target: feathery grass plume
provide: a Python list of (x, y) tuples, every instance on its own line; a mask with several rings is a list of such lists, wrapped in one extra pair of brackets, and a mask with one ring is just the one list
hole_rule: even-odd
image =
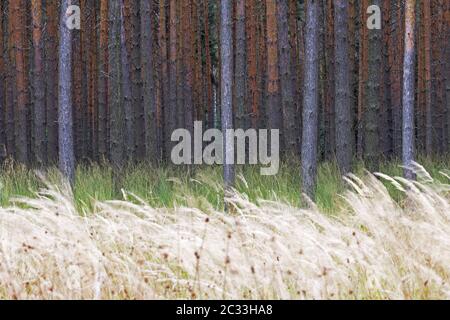
[(102, 299), (110, 298), (141, 299), (181, 298), (234, 299), (450, 299), (450, 206), (449, 185), (431, 180), (422, 172), (417, 183), (380, 174), (403, 193), (407, 200), (402, 205), (392, 199), (387, 189), (375, 176), (368, 174), (362, 180), (353, 175), (346, 176), (350, 189), (341, 194), (346, 203), (334, 217), (325, 214), (316, 206), (300, 209), (279, 201), (264, 200), (255, 204), (244, 194), (234, 192), (228, 200), (235, 208), (233, 216), (212, 208), (205, 211), (194, 207), (155, 208), (138, 196), (128, 193), (129, 201), (97, 201), (93, 214), (79, 215), (72, 192), (66, 184), (58, 188), (49, 184), (33, 197), (17, 198), (12, 206), (0, 209), (0, 298), (19, 299)]

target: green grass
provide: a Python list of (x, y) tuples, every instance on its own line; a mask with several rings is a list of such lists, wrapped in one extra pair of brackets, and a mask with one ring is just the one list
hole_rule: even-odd
[[(210, 206), (219, 210), (223, 208), (222, 172), (220, 166), (210, 167), (182, 167), (168, 166), (156, 168), (144, 163), (143, 164), (127, 166), (122, 173), (122, 188), (147, 202), (152, 206), (157, 207), (190, 206), (207, 210)], [(255, 203), (258, 199), (274, 200), (286, 202), (295, 206), (302, 206), (300, 167), (298, 163), (282, 163), (278, 174), (274, 176), (262, 176), (257, 166), (237, 167), (236, 189)], [(75, 185), (73, 190), (77, 205), (80, 211), (89, 212), (93, 210), (94, 200), (100, 200), (123, 199), (123, 194), (115, 189), (112, 180), (112, 169), (108, 165), (81, 165), (77, 167)], [(0, 206), (8, 206), (14, 197), (21, 196), (31, 196), (45, 185), (35, 172), (22, 166), (7, 163), (0, 172)], [(346, 188), (335, 163), (326, 163), (319, 164), (317, 179), (316, 202), (320, 209), (328, 213), (333, 213), (343, 202), (339, 196)], [(438, 171), (450, 169), (450, 158), (430, 160), (426, 158), (420, 158), (419, 162), (426, 168), (433, 178), (442, 179)], [(393, 161), (380, 164), (379, 171), (392, 176), (401, 176), (402, 172), (400, 162)], [(52, 183), (58, 183), (59, 179), (58, 171), (53, 168), (45, 172), (46, 179)], [(362, 176), (365, 172), (363, 163), (356, 163), (354, 172), (358, 175)], [(399, 202), (403, 196), (391, 186), (387, 185), (391, 194)]]

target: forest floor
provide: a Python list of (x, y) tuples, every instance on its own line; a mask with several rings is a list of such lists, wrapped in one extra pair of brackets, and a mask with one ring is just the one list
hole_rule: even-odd
[(111, 168), (98, 166), (79, 166), (74, 190), (59, 182), (56, 170), (51, 170), (44, 175), (16, 166), (6, 165), (1, 175), (0, 240), (0, 299), (160, 299), (164, 298), (267, 299), (450, 299), (450, 189), (449, 160), (431, 161), (420, 159), (424, 167), (418, 167), (418, 182), (411, 182), (400, 178), (402, 170), (398, 163), (385, 164), (379, 168), (385, 175), (372, 176), (358, 164), (355, 173), (342, 180), (334, 164), (322, 164), (319, 169), (316, 205), (300, 195), (299, 165), (283, 164), (278, 176), (261, 177), (257, 168), (240, 168), (237, 180), (237, 189), (227, 200), (231, 210), (227, 213), (223, 210), (220, 168), (199, 168), (187, 174), (186, 168), (151, 168), (145, 165), (129, 167), (123, 173), (123, 191), (117, 195), (111, 182)]

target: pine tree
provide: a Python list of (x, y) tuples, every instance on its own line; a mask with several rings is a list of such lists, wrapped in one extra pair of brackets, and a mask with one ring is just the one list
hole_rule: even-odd
[(414, 158), (414, 103), (415, 67), (415, 0), (406, 0), (405, 5), (405, 49), (403, 69), (403, 124), (402, 128), (403, 136), (403, 156), (404, 174), (407, 179), (414, 179), (414, 172), (410, 169)]
[(223, 146), (224, 150), (223, 154), (224, 160), (224, 176), (225, 188), (228, 189), (234, 185), (235, 175), (233, 161), (234, 163), (234, 140), (229, 141), (226, 134), (226, 129), (233, 129), (232, 80), (233, 60), (232, 43), (232, 5), (231, 0), (222, 0), (220, 7), (220, 24), (221, 78), (221, 104), (222, 118)]
[(68, 180), (72, 184), (74, 183), (75, 175), (74, 143), (73, 138), (72, 100), (72, 31), (66, 25), (68, 8), (70, 0), (62, 0), (61, 6), (60, 25), (59, 60), (59, 85), (58, 98), (59, 106), (58, 110), (59, 136), (59, 167), (61, 172)]
[(351, 112), (352, 108), (351, 103), (351, 85), (349, 63), (348, 19), (348, 0), (337, 0), (334, 2), (335, 16), (335, 69), (336, 73), (335, 78), (336, 82), (335, 87), (336, 135), (336, 156), (341, 173), (346, 173), (350, 171), (351, 167), (352, 153)]
[(318, 111), (319, 63), (318, 59), (319, 55), (318, 49), (319, 33), (319, 5), (318, 0), (311, 0), (307, 2), (306, 15), (305, 53), (304, 97), (303, 106), (302, 161), (302, 184), (304, 193), (313, 199), (315, 193), (315, 189), (317, 166), (318, 119)]

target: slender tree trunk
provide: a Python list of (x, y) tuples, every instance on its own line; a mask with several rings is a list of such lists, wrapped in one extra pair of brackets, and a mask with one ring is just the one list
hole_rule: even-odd
[(358, 99), (357, 122), (357, 141), (356, 145), (357, 153), (358, 158), (362, 159), (364, 152), (364, 120), (365, 102), (366, 90), (365, 85), (367, 81), (368, 68), (367, 65), (368, 39), (367, 18), (367, 14), (368, 0), (362, 0), (360, 7), (360, 29), (359, 52), (359, 60), (358, 83)]
[(141, 57), (142, 73), (143, 91), (144, 119), (145, 141), (146, 157), (151, 159), (153, 161), (157, 161), (157, 148), (156, 139), (157, 135), (156, 116), (156, 99), (155, 80), (153, 54), (153, 31), (151, 19), (151, 8), (150, 1), (141, 1)]
[(257, 128), (257, 125), (259, 117), (259, 98), (258, 100), (259, 95), (257, 85), (257, 57), (256, 46), (257, 34), (256, 29), (255, 6), (255, 0), (248, 0), (247, 3), (246, 15), (247, 21), (247, 63), (248, 67), (247, 74), (248, 72), (249, 94), (248, 100), (249, 102), (249, 112), (251, 116), (251, 122), (253, 128)]
[[(166, 0), (159, 0), (159, 33), (158, 40), (159, 38), (160, 58), (160, 64), (161, 72), (160, 76), (161, 98), (163, 113), (163, 123), (164, 123), (162, 136), (167, 139), (168, 135), (168, 123), (171, 116), (170, 112), (168, 94), (169, 84), (168, 71), (168, 67), (167, 63), (168, 59), (167, 50), (167, 26), (166, 19), (167, 11)], [(166, 139), (166, 142), (163, 147), (164, 149), (166, 159), (169, 159), (170, 155), (170, 149), (166, 149), (168, 145)]]
[(206, 99), (206, 105), (208, 117), (208, 128), (213, 128), (214, 126), (213, 96), (213, 92), (212, 77), (213, 77), (212, 70), (212, 65), (210, 47), (211, 45), (210, 40), (210, 36), (209, 13), (208, 0), (203, 0), (204, 8), (204, 12), (205, 46), (205, 65)]
[(431, 8), (430, 10), (431, 1), (423, 1), (423, 16), (424, 32), (425, 60), (424, 64), (425, 70), (425, 124), (426, 129), (425, 140), (425, 151), (427, 156), (431, 156), (433, 151), (433, 124), (431, 104), (432, 103), (431, 80)]
[(58, 158), (58, 107), (57, 103), (58, 95), (58, 61), (57, 57), (58, 49), (58, 3), (55, 1), (46, 1), (46, 26), (45, 59), (45, 63), (46, 105), (47, 142), (47, 158), (49, 163), (56, 163)]
[(221, 74), (221, 104), (222, 118), (223, 146), (224, 150), (223, 154), (224, 158), (224, 181), (226, 189), (233, 187), (235, 178), (234, 165), (234, 141), (228, 139), (226, 132), (229, 129), (233, 129), (232, 80), (233, 75), (232, 30), (232, 5), (231, 0), (222, 0), (220, 3), (220, 11), (221, 15), (220, 24)]
[[(378, 162), (380, 153), (379, 146), (379, 128), (378, 123), (380, 108), (380, 102), (381, 66), (382, 51), (381, 50), (381, 30), (374, 29), (368, 30), (369, 34), (369, 40), (368, 61), (369, 67), (366, 96), (367, 106), (365, 121), (365, 150), (367, 165), (370, 170), (376, 170), (378, 166)], [(372, 3), (381, 8), (381, 0), (376, 0)]]
[[(7, 155), (6, 144), (6, 133), (5, 127), (6, 125), (5, 120), (6, 110), (5, 103), (6, 101), (4, 88), (5, 90), (6, 77), (5, 72), (6, 74), (4, 59), (4, 29), (3, 27), (5, 19), (6, 21), (5, 15), (1, 15), (0, 18), (0, 166), (5, 159)], [(0, 2), (0, 12), (3, 12), (4, 8), (4, 4)]]
[[(121, 85), (121, 38), (121, 3), (118, 1), (111, 1), (109, 4), (109, 40), (108, 55), (109, 61), (108, 72), (108, 93), (110, 138), (111, 161), (114, 167), (116, 178), (118, 173), (124, 165), (124, 157), (125, 139), (126, 133), (125, 129), (124, 110), (122, 103)], [(120, 179), (115, 179), (116, 190)]]
[(267, 88), (267, 106), (266, 110), (268, 119), (268, 127), (271, 129), (275, 129), (282, 130), (282, 120), (281, 116), (279, 86), (280, 81), (279, 72), (278, 49), (277, 20), (277, 11), (276, 0), (266, 0), (266, 13), (267, 35), (267, 73), (268, 77)]
[(194, 121), (193, 89), (193, 78), (194, 74), (193, 69), (193, 40), (194, 42), (192, 26), (193, 24), (192, 17), (192, 13), (191, 9), (192, 5), (190, 0), (183, 0), (183, 16), (182, 18), (184, 22), (185, 30), (183, 37), (183, 45), (182, 49), (183, 55), (182, 63), (183, 67), (183, 78), (182, 78), (184, 107), (182, 111), (184, 111), (184, 128), (188, 129), (193, 135)]
[(351, 168), (352, 154), (351, 110), (353, 109), (351, 105), (351, 86), (349, 62), (348, 22), (348, 0), (335, 0), (334, 4), (335, 14), (335, 67), (336, 73), (335, 77), (336, 81), (335, 88), (336, 99), (335, 97), (336, 123), (336, 153), (338, 164), (342, 174), (349, 172)]
[(245, 129), (248, 125), (247, 113), (245, 106), (246, 78), (245, 79), (246, 71), (246, 56), (245, 52), (246, 44), (245, 21), (245, 0), (238, 0), (236, 4), (236, 26), (235, 39), (236, 52), (235, 71), (235, 95), (236, 119), (236, 128)]
[(298, 146), (297, 135), (298, 128), (296, 125), (298, 121), (296, 114), (296, 107), (294, 101), (293, 81), (292, 74), (296, 73), (291, 71), (293, 64), (291, 60), (291, 50), (292, 50), (289, 39), (289, 31), (288, 2), (285, 0), (277, 0), (277, 8), (278, 14), (277, 18), (278, 22), (279, 56), (280, 64), (279, 62), (281, 91), (281, 101), (283, 120), (283, 125), (285, 141), (285, 146), (287, 154), (297, 156), (298, 154)]
[(302, 178), (303, 190), (310, 198), (314, 199), (317, 167), (318, 116), (319, 61), (318, 60), (319, 54), (318, 50), (319, 32), (319, 5), (318, 0), (309, 0), (306, 9), (306, 24), (305, 47), (305, 61), (304, 94), (302, 148)]
[(15, 134), (16, 156), (16, 160), (24, 164), (28, 164), (28, 140), (27, 135), (28, 131), (27, 110), (27, 91), (26, 74), (27, 72), (25, 58), (25, 14), (24, 10), (25, 2), (21, 0), (10, 1), (10, 19), (12, 19), (13, 23), (12, 35), (14, 43), (14, 48), (17, 98), (14, 114), (15, 120)]
[(120, 23), (120, 46), (121, 82), (121, 104), (124, 108), (125, 120), (125, 130), (126, 156), (128, 163), (133, 159), (135, 152), (135, 136), (134, 132), (135, 120), (135, 114), (133, 109), (132, 100), (131, 73), (130, 61), (126, 46), (127, 42), (125, 26), (124, 7), (124, 0), (121, 0)]
[(415, 76), (414, 72), (415, 50), (415, 0), (406, 0), (405, 7), (405, 49), (403, 69), (403, 131), (403, 149), (403, 164), (405, 168), (404, 174), (407, 179), (414, 179), (414, 173), (410, 168), (414, 159), (414, 90)]
[(45, 91), (44, 82), (42, 81), (43, 75), (43, 53), (42, 55), (43, 45), (42, 30), (43, 26), (42, 15), (42, 0), (31, 0), (32, 9), (33, 33), (34, 63), (33, 65), (34, 69), (33, 71), (34, 115), (34, 155), (36, 163), (40, 166), (44, 165), (46, 162), (46, 148), (45, 125), (46, 125), (45, 118)]
[[(5, 41), (6, 46), (9, 48), (5, 53), (6, 86), (5, 99), (5, 111), (6, 133), (6, 150), (7, 156), (14, 160), (15, 156), (15, 139), (14, 104), (15, 103), (14, 98), (16, 90), (15, 80), (14, 57), (13, 41), (12, 32), (13, 28), (12, 24), (13, 20), (10, 14), (8, 16), (7, 30), (5, 33), (5, 38), (7, 34), (11, 35)], [(9, 10), (11, 10), (12, 6), (9, 6)]]
[(167, 126), (168, 130), (166, 132), (166, 150), (170, 153), (171, 147), (172, 145), (171, 140), (171, 136), (176, 127), (177, 95), (177, 28), (177, 1), (173, 0), (170, 0), (170, 18), (169, 22), (170, 28), (169, 43), (170, 47), (169, 58), (169, 111), (170, 117), (166, 121)]
[(98, 104), (98, 144), (99, 156), (101, 160), (106, 160), (108, 157), (108, 135), (107, 131), (108, 123), (108, 49), (108, 0), (101, 0), (100, 7), (100, 29), (99, 52), (99, 65), (98, 69), (99, 75)]
[[(143, 90), (143, 79), (142, 72), (143, 68), (141, 55), (143, 54), (141, 45), (142, 41), (142, 14), (144, 14), (141, 10), (143, 3), (148, 2), (148, 16), (149, 22), (145, 31), (151, 33), (151, 40), (153, 45), (154, 22), (153, 24), (153, 1), (132, 0), (130, 6), (131, 35), (127, 37), (127, 44), (131, 43), (129, 60), (130, 68), (131, 89), (132, 99), (132, 110), (134, 117), (133, 121), (135, 157), (136, 161), (146, 159), (151, 156), (152, 160), (156, 160), (156, 127), (153, 132), (146, 129), (146, 122), (149, 121), (146, 115), (150, 109), (156, 110), (156, 101), (151, 105), (144, 105), (143, 97), (146, 93)], [(150, 52), (152, 55), (150, 63), (154, 63), (153, 52), (153, 47)], [(153, 83), (153, 95), (156, 96), (156, 87)], [(153, 115), (149, 114), (154, 120), (157, 112), (153, 111)], [(149, 135), (154, 138), (149, 142)], [(154, 147), (150, 146), (154, 141)]]
[(59, 128), (59, 167), (61, 172), (73, 186), (75, 176), (75, 166), (74, 151), (73, 130), (72, 107), (72, 78), (71, 74), (72, 70), (72, 32), (66, 25), (67, 14), (66, 14), (70, 1), (68, 0), (62, 0), (61, 4), (60, 27), (59, 58), (59, 92), (58, 96), (59, 106), (58, 118)]

